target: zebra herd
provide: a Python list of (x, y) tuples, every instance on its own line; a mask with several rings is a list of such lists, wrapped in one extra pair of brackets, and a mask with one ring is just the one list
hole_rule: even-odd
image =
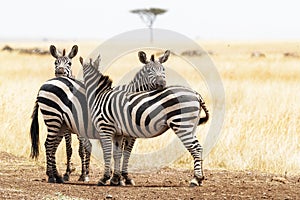
[[(98, 185), (106, 185), (108, 180), (111, 185), (134, 185), (134, 181), (130, 177), (128, 173), (128, 165), (131, 151), (137, 138), (151, 138), (162, 134), (169, 129), (173, 130), (194, 159), (194, 176), (190, 183), (191, 186), (200, 186), (204, 177), (202, 163), (202, 148), (195, 134), (196, 127), (208, 121), (209, 114), (204, 101), (198, 93), (189, 88), (181, 86), (166, 86), (166, 76), (163, 64), (167, 61), (170, 54), (168, 50), (156, 61), (153, 54), (148, 61), (146, 54), (141, 50), (138, 54), (139, 59), (144, 65), (129, 84), (113, 87), (111, 79), (99, 72), (100, 54), (94, 61), (91, 59), (84, 63), (80, 56), (80, 62), (83, 68), (83, 83), (73, 78), (71, 70), (71, 59), (77, 54), (78, 48), (75, 44), (68, 56), (59, 53), (52, 44), (50, 50), (52, 56), (56, 58), (55, 64), (56, 68), (55, 73), (56, 77), (45, 82), (41, 87), (38, 93), (33, 113), (30, 133), (32, 142), (31, 153), (31, 158), (37, 158), (39, 154), (39, 141), (38, 108), (40, 107), (48, 133), (45, 143), (47, 166), (46, 173), (48, 177), (48, 182), (61, 183), (68, 180), (71, 172), (70, 161), (72, 150), (70, 141), (72, 133), (77, 134), (80, 145), (79, 152), (82, 164), (82, 173), (79, 180), (88, 181), (90, 155), (92, 146), (88, 139), (99, 139), (102, 147), (104, 160), (104, 176), (99, 180)], [(67, 159), (67, 169), (63, 179), (58, 173), (55, 160), (55, 152), (64, 135), (66, 139)], [(203, 108), (206, 117), (200, 117), (200, 113)], [(111, 169), (112, 156), (114, 161), (113, 169)]]

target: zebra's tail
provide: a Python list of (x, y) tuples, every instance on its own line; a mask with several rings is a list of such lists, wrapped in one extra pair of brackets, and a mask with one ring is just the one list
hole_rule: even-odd
[(201, 117), (198, 122), (198, 125), (206, 123), (209, 119), (209, 112), (207, 108), (203, 99), (200, 94), (198, 94), (199, 96), (199, 102), (201, 107), (204, 111), (206, 116), (205, 117)]
[(30, 129), (31, 143), (31, 152), (30, 157), (33, 159), (37, 159), (39, 155), (39, 129), (38, 114), (38, 110), (39, 106), (37, 102), (36, 100), (33, 112), (31, 117), (32, 119), (32, 121)]

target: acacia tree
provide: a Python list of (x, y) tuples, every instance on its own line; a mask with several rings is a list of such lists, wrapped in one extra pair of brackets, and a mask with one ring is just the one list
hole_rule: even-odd
[(132, 10), (129, 12), (136, 14), (138, 14), (142, 20), (146, 25), (149, 29), (150, 33), (150, 41), (152, 44), (153, 40), (153, 33), (152, 28), (153, 24), (156, 19), (156, 16), (159, 15), (163, 14), (168, 11), (167, 10), (159, 8), (152, 8), (148, 9), (138, 9)]

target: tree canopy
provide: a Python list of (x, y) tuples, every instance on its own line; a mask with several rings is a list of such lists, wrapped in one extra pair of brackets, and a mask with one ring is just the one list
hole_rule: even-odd
[(168, 11), (166, 9), (156, 8), (150, 8), (148, 9), (138, 9), (132, 10), (129, 12), (136, 14), (138, 14), (146, 25), (147, 25), (148, 28), (152, 28), (152, 26), (155, 20), (157, 15), (163, 14)]
[(156, 8), (150, 8), (148, 9), (139, 9), (131, 10), (130, 12), (134, 14), (138, 14), (142, 20), (146, 25), (149, 28), (150, 32), (150, 40), (152, 43), (153, 39), (152, 27), (157, 15), (159, 15), (163, 14), (168, 11), (166, 9)]

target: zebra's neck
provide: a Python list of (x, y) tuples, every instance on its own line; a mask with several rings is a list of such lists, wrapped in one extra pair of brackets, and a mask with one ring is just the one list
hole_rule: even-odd
[(152, 83), (150, 83), (150, 81), (146, 72), (144, 68), (142, 68), (134, 77), (132, 81), (128, 84), (128, 88), (127, 91), (132, 92), (149, 91), (155, 89)]
[(126, 91), (131, 92), (149, 91), (153, 89), (152, 88), (148, 83), (147, 85), (144, 81), (140, 80), (135, 80), (137, 81), (131, 81), (127, 86)]
[(86, 93), (89, 106), (91, 106), (97, 96), (102, 94), (103, 92), (111, 90), (112, 88), (111, 89), (112, 82), (109, 76), (105, 76), (97, 70), (97, 69), (90, 65), (86, 65), (83, 69), (83, 73), (84, 81), (86, 89)]

